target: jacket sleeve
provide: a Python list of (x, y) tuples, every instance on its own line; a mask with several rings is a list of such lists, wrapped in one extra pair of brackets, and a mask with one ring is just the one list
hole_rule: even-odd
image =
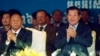
[(86, 29), (88, 30), (83, 30), (85, 31), (81, 34), (77, 34), (76, 38), (74, 39), (76, 43), (82, 44), (83, 45), (87, 47), (91, 46), (92, 42), (91, 29), (89, 28)]
[(0, 53), (6, 52), (8, 48), (10, 43), (9, 41), (9, 44), (6, 44), (6, 32), (2, 33), (3, 34), (0, 33), (2, 35), (0, 43)]

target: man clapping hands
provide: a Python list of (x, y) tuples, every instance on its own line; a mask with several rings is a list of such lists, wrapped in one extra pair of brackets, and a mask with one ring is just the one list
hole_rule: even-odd
[(69, 25), (68, 29), (66, 29), (67, 35), (66, 33), (67, 37), (67, 41), (69, 42), (70, 38), (75, 38), (77, 33), (76, 32), (75, 28), (73, 26)]
[(15, 42), (16, 42), (16, 34), (14, 34), (10, 29), (7, 33), (7, 41), (10, 42), (11, 40)]
[[(30, 47), (32, 42), (32, 32), (23, 28), (22, 26), (23, 22), (23, 20), (19, 11), (15, 10), (14, 9), (10, 15), (11, 18), (9, 19), (11, 19), (10, 24), (11, 27), (9, 31), (8, 32), (3, 34), (2, 39), (3, 39), (2, 43), (0, 47), (0, 52), (1, 50), (5, 52), (4, 53), (6, 52), (7, 53), (3, 56), (15, 56), (15, 53), (18, 51), (22, 50), (26, 47)], [(16, 36), (15, 34), (16, 32)]]

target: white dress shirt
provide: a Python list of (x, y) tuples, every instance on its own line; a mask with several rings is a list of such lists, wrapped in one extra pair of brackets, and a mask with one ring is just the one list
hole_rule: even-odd
[(47, 25), (48, 24), (46, 24), (42, 26), (40, 25), (39, 24), (39, 29), (40, 31), (40, 27), (43, 27), (42, 31), (44, 31)]
[[(17, 37), (21, 29), (20, 27), (16, 32), (12, 29), (10, 30), (14, 33), (16, 33), (16, 37)], [(6, 45), (9, 45), (11, 43), (7, 41), (6, 40)]]
[(17, 37), (21, 29), (20, 27), (16, 32), (12, 29), (10, 30), (14, 33), (16, 33), (16, 37)]

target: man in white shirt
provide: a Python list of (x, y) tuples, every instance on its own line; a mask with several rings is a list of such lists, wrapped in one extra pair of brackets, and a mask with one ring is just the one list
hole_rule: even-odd
[(44, 10), (38, 10), (36, 14), (36, 19), (39, 25), (40, 26), (38, 26), (40, 31), (46, 31), (47, 35), (46, 42), (46, 50), (47, 56), (51, 56), (51, 54), (55, 49), (54, 44), (56, 37), (56, 28), (52, 26), (49, 24), (48, 25), (46, 20), (47, 18), (47, 12)]

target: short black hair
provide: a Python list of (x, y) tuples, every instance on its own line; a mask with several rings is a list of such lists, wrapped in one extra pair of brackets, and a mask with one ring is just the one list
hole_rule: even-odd
[(10, 13), (10, 17), (15, 14), (18, 14), (19, 16), (23, 16), (22, 15), (19, 10), (15, 9), (10, 9), (8, 12)]
[(6, 11), (0, 11), (0, 19), (2, 19), (3, 15)]
[(3, 16), (6, 14), (9, 14), (10, 16), (10, 13), (5, 11), (4, 10), (2, 17), (3, 20)]
[(0, 11), (0, 18), (4, 13), (6, 11), (1, 10), (3, 11)]
[(82, 8), (81, 11), (85, 11), (89, 14), (87, 15), (90, 15), (90, 11), (88, 9), (84, 8)]
[(2, 18), (5, 11), (1, 10), (0, 13), (0, 26), (3, 26), (2, 22)]
[(63, 15), (62, 11), (58, 9), (57, 9), (53, 11), (52, 14), (53, 16), (56, 11), (57, 11), (61, 13), (61, 15)]
[[(37, 11), (36, 10), (36, 15), (37, 17), (37, 13), (40, 12), (44, 12), (47, 17), (47, 11), (42, 9)], [(37, 18), (36, 17), (36, 19), (37, 19)]]
[(49, 18), (50, 20), (51, 18), (51, 16), (48, 12), (47, 15)]
[(4, 15), (5, 14), (9, 14), (10, 16), (10, 13), (5, 11), (3, 14)]
[(47, 16), (47, 11), (42, 9), (40, 10), (38, 10), (36, 14), (36, 16), (38, 12), (44, 12)]
[(32, 19), (35, 19), (36, 21), (36, 13), (38, 12), (33, 12), (32, 15)]
[(77, 10), (78, 11), (78, 15), (81, 15), (81, 12), (79, 8), (74, 6), (69, 7), (66, 11), (66, 14), (70, 13), (69, 12), (69, 10)]

